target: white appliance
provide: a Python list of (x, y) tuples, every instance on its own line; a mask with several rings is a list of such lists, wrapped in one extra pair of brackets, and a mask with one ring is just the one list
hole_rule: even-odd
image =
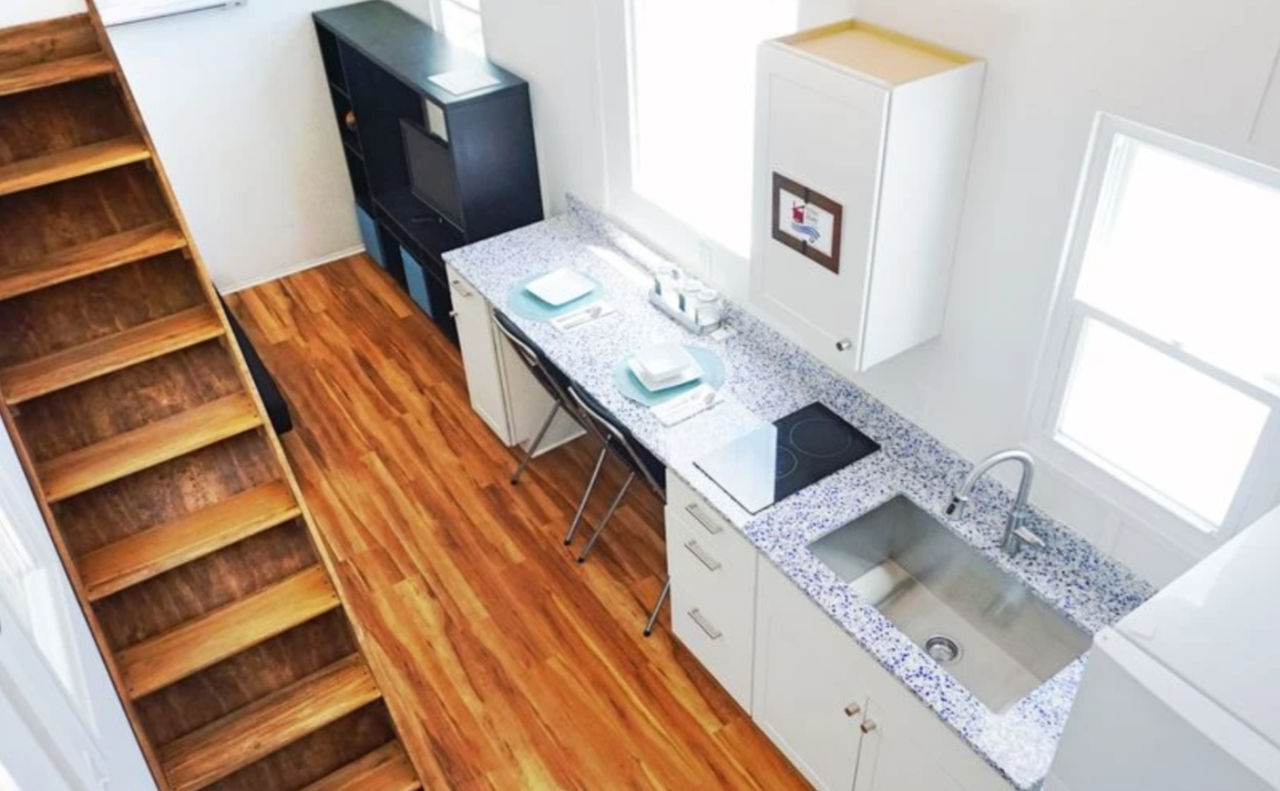
[(1280, 509), (1276, 509), (1211, 555), (1116, 625), (1100, 632), (1044, 791), (1258, 791), (1280, 789)]

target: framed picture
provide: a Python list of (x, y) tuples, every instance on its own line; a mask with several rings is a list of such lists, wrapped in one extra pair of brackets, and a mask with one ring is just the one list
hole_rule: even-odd
[(829, 198), (775, 172), (773, 176), (773, 239), (791, 248), (838, 275), (840, 266), (842, 215), (842, 205)]

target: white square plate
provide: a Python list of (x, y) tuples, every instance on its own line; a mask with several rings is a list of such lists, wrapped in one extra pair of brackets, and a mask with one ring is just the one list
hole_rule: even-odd
[(540, 300), (556, 308), (569, 303), (592, 292), (595, 288), (594, 282), (573, 270), (566, 268), (559, 268), (528, 283), (526, 289)]
[(627, 361), (630, 369), (645, 388), (654, 392), (675, 387), (700, 378), (704, 373), (702, 368), (682, 345), (673, 343), (653, 346), (638, 353)]
[(696, 365), (696, 361), (683, 346), (677, 343), (666, 343), (652, 346), (640, 351), (632, 358), (638, 368), (649, 380), (657, 382), (666, 380), (685, 370), (691, 365)]

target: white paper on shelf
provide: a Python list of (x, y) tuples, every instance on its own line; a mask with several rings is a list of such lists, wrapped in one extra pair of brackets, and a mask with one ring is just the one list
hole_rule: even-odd
[(429, 81), (439, 86), (450, 93), (456, 95), (463, 95), (500, 84), (499, 80), (482, 71), (474, 70), (456, 70), (433, 75), (428, 77)]

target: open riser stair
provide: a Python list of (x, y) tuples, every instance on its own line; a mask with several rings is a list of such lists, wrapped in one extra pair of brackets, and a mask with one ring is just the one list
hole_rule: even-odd
[(96, 15), (91, 13), (0, 31), (0, 338), (0, 415), (11, 432), (143, 750), (162, 789), (240, 791), (411, 791), (422, 788), (342, 604), (342, 595), (269, 423)]

